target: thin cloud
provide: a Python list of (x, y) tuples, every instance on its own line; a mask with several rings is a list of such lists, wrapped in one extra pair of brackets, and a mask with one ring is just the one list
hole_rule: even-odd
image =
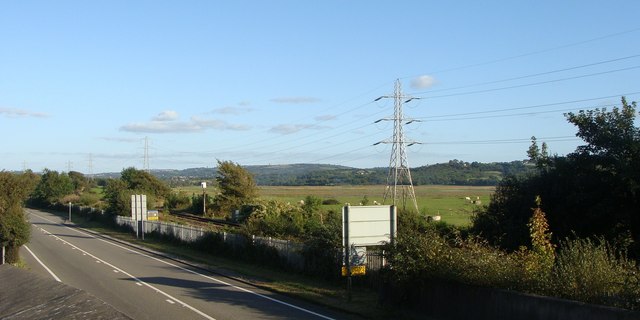
[(0, 115), (2, 115), (8, 118), (22, 118), (26, 117), (41, 118), (47, 118), (51, 116), (47, 114), (39, 112), (35, 112), (22, 109), (12, 108), (0, 108)]
[(116, 137), (99, 137), (98, 139), (106, 141), (120, 142), (127, 143), (131, 143), (138, 142), (141, 140), (138, 138), (134, 138)]
[(177, 112), (175, 111), (170, 110), (166, 110), (158, 114), (157, 116), (153, 117), (153, 121), (158, 121), (162, 122), (167, 121), (173, 121), (177, 120), (179, 116)]
[(270, 132), (285, 135), (292, 134), (300, 131), (306, 129), (313, 127), (313, 125), (305, 124), (290, 125), (288, 124), (281, 124), (274, 127), (273, 127), (269, 130)]
[[(141, 133), (187, 133), (200, 132), (211, 129), (216, 130), (248, 130), (251, 128), (245, 125), (229, 124), (223, 120), (215, 119), (210, 119), (193, 116), (189, 121), (183, 121), (167, 120), (172, 119), (171, 114), (166, 114), (166, 117), (155, 117), (149, 122), (142, 122), (126, 124), (120, 127), (121, 131)], [(164, 114), (162, 112), (159, 116)]]
[(125, 125), (120, 127), (120, 130), (123, 131), (141, 133), (188, 133), (202, 131), (203, 129), (202, 127), (192, 122), (164, 121), (151, 121), (153, 122), (141, 123), (133, 123)]
[(414, 89), (426, 89), (432, 87), (436, 82), (435, 78), (431, 76), (427, 75), (423, 75), (416, 78), (411, 81), (411, 87)]
[(269, 132), (286, 135), (298, 132), (302, 130), (312, 129), (317, 130), (331, 128), (327, 126), (322, 126), (311, 124), (281, 124), (270, 128)]
[(274, 98), (270, 100), (272, 102), (286, 104), (303, 104), (316, 103), (321, 101), (320, 99), (312, 97), (281, 97), (277, 98)]
[(218, 114), (235, 115), (239, 115), (251, 112), (255, 109), (251, 108), (245, 107), (222, 107), (224, 108), (219, 108), (212, 110), (212, 113)]
[(208, 119), (196, 117), (192, 117), (192, 122), (197, 125), (201, 127), (202, 129), (227, 130), (241, 131), (242, 130), (249, 130), (250, 128), (249, 126), (236, 124), (230, 124), (225, 121), (216, 119)]
[(313, 118), (317, 121), (326, 121), (333, 120), (337, 118), (335, 115), (323, 115)]

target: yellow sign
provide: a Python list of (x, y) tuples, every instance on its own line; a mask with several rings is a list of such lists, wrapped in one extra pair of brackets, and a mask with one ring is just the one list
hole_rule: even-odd
[(157, 221), (159, 220), (158, 217), (159, 216), (149, 216), (147, 220), (150, 221)]
[[(364, 265), (360, 265), (358, 266), (352, 266), (351, 269), (351, 275), (354, 276), (365, 275), (366, 273), (366, 266)], [(343, 276), (347, 276), (347, 270), (346, 266), (343, 266), (341, 271), (342, 275)]]

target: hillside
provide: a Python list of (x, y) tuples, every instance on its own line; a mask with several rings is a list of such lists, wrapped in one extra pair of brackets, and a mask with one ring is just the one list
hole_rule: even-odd
[[(317, 186), (340, 185), (368, 185), (385, 184), (387, 180), (388, 168), (378, 168), (362, 169), (336, 165), (318, 164), (288, 164), (286, 165), (264, 165), (244, 166), (247, 170), (253, 173), (258, 185), (269, 186)], [(482, 186), (495, 185), (505, 176), (511, 174), (517, 175), (526, 173), (531, 168), (523, 161), (491, 163), (466, 162), (458, 160), (452, 160), (446, 163), (422, 166), (411, 169), (412, 179), (415, 185), (465, 185)], [(197, 185), (201, 181), (210, 181), (214, 179), (216, 174), (216, 168), (190, 168), (182, 170), (167, 169), (163, 170), (151, 170), (152, 174), (174, 186), (187, 185)], [(119, 172), (95, 175), (99, 178), (110, 178), (119, 176)]]

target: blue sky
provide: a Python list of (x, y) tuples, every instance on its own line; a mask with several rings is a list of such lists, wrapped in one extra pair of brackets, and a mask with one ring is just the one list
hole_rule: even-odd
[(640, 1), (266, 1), (0, 1), (0, 170), (73, 170), (87, 173), (116, 172), (130, 166), (143, 168), (146, 137), (148, 142), (149, 166), (153, 169), (214, 167), (217, 159), (246, 164), (328, 163), (363, 168), (388, 166), (391, 144), (374, 144), (392, 137), (392, 122), (374, 122), (393, 115), (393, 99), (373, 100), (393, 93), (395, 79), (399, 79), (405, 96), (419, 98), (402, 105), (405, 118), (419, 120), (404, 127), (407, 141), (421, 142), (406, 149), (410, 167), (445, 162), (451, 159), (486, 162), (524, 160), (531, 135), (548, 144), (551, 153), (565, 155), (583, 143), (575, 137), (575, 128), (566, 121), (562, 113), (617, 105), (622, 94), (635, 101), (640, 95), (637, 75), (640, 68)]

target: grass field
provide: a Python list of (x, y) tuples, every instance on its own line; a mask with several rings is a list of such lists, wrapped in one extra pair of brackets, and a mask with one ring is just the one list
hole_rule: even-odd
[[(465, 226), (469, 224), (472, 211), (477, 205), (464, 198), (468, 197), (472, 200), (479, 199), (482, 205), (488, 204), (495, 187), (426, 185), (414, 187), (420, 213), (430, 216), (441, 215), (442, 221), (459, 226)], [(374, 201), (382, 203), (385, 187), (380, 185), (370, 185), (366, 186), (263, 186), (259, 187), (261, 198), (278, 200), (295, 204), (310, 194), (324, 200), (329, 199), (336, 199), (341, 205), (325, 206), (328, 208), (338, 210), (346, 203), (353, 205), (358, 205), (366, 195), (371, 206)], [(182, 191), (190, 194), (203, 192), (199, 186), (175, 188), (174, 191)], [(213, 196), (216, 192), (214, 188), (207, 188), (207, 194)]]

